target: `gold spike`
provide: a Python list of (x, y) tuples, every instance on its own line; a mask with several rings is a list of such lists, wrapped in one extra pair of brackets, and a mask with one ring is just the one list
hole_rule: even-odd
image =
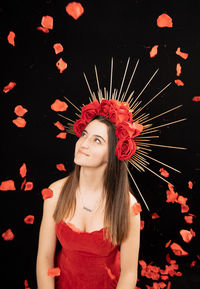
[[(152, 129), (155, 129), (170, 125), (180, 122), (184, 121), (187, 119), (185, 118), (183, 119), (182, 119), (168, 123), (163, 124), (155, 127), (152, 127)], [(145, 131), (148, 132), (148, 129)], [(150, 128), (149, 130), (151, 130)]]
[(146, 139), (149, 138), (147, 139), (154, 138), (159, 138), (159, 136), (153, 136), (141, 137), (140, 135), (136, 137), (138, 138), (135, 140), (142, 139)]
[[(143, 101), (138, 101), (138, 103), (137, 101), (133, 107), (132, 106), (131, 104), (130, 108), (133, 112), (142, 102)], [(132, 114), (133, 116), (133, 113)]]
[(83, 73), (84, 77), (86, 82), (91, 96), (92, 96), (92, 92), (88, 81), (85, 73)]
[(154, 130), (146, 132), (144, 131), (139, 134), (142, 135), (143, 135), (155, 132), (160, 131), (158, 129), (156, 130)]
[(152, 157), (151, 157), (147, 154), (143, 153), (139, 151), (138, 150), (138, 154), (141, 154), (150, 159), (167, 167), (179, 173), (180, 173), (182, 172), (178, 170), (171, 166), (167, 164)]
[(112, 83), (113, 75), (113, 56), (111, 59), (111, 67), (110, 80), (110, 88), (109, 95), (108, 99), (111, 99)]
[(68, 98), (64, 96), (65, 99), (72, 105), (81, 113), (81, 110), (71, 102)]
[(126, 102), (129, 103), (130, 106), (130, 100), (132, 97), (135, 91), (132, 91), (128, 98)]
[(133, 103), (134, 104), (138, 99), (141, 95), (152, 80), (157, 73), (159, 69), (157, 69), (150, 79), (139, 94), (135, 99)]
[(135, 143), (144, 146), (142, 145), (147, 146), (149, 146), (162, 147), (174, 149), (180, 149), (185, 150), (188, 148), (181, 147), (169, 146), (165, 145), (161, 145), (149, 143), (148, 144), (144, 143), (144, 144), (141, 142), (139, 142), (135, 141)]
[(161, 116), (170, 112), (179, 108), (183, 106), (184, 105), (179, 105), (175, 107), (174, 107), (171, 109), (164, 112), (153, 117), (149, 119), (142, 123), (148, 122), (146, 121), (150, 121)]
[(95, 74), (97, 83), (98, 91), (100, 91), (100, 87), (99, 82), (97, 69), (95, 64), (94, 66), (95, 70)]
[(130, 171), (126, 163), (125, 163), (127, 170), (134, 184), (142, 199), (145, 205), (148, 210), (149, 212), (150, 210), (141, 192), (137, 184)]
[(119, 95), (118, 93), (117, 100), (119, 100), (121, 92), (124, 82), (124, 81), (127, 71), (130, 59), (130, 56), (127, 61), (127, 62), (125, 70), (122, 81), (120, 88)]
[(145, 170), (144, 169), (137, 161), (130, 159), (129, 162), (134, 166), (138, 168), (139, 170), (144, 172)]
[(145, 107), (150, 103), (159, 95), (170, 85), (172, 84), (170, 83), (168, 84), (158, 93), (153, 97), (151, 98), (149, 102), (148, 102), (142, 107), (137, 110), (134, 114), (134, 117), (136, 115), (144, 109), (144, 107)]
[(75, 122), (75, 121), (68, 118), (58, 113), (58, 115), (64, 118), (73, 123)]
[(137, 122), (141, 124), (147, 119), (148, 119), (149, 115), (150, 114), (142, 114), (141, 116), (135, 119), (134, 118), (134, 122)]
[(127, 93), (131, 83), (136, 70), (139, 62), (139, 59), (138, 59), (136, 64), (134, 68), (134, 69), (129, 82), (127, 88), (125, 92), (124, 98), (124, 100)]

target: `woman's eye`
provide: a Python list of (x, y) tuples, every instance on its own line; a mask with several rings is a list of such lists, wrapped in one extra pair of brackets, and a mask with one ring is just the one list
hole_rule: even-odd
[(95, 137), (95, 142), (100, 144), (101, 143), (100, 139), (96, 138)]
[(84, 131), (81, 133), (81, 137), (82, 136), (86, 135)]

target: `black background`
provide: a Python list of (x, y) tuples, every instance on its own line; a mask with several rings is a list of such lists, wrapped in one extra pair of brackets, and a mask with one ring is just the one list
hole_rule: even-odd
[[(176, 105), (183, 104), (182, 108), (158, 119), (155, 125), (187, 117), (187, 121), (172, 126), (168, 126), (159, 131), (160, 143), (168, 145), (187, 147), (187, 150), (171, 150), (154, 148), (152, 152), (153, 156), (179, 169), (183, 173), (179, 174), (166, 168), (170, 174), (169, 181), (173, 183), (177, 192), (181, 195), (188, 198), (189, 212), (195, 215), (193, 224), (186, 224), (179, 204), (166, 203), (167, 184), (149, 172), (141, 173), (131, 170), (150, 209), (149, 213), (133, 185), (133, 189), (142, 206), (142, 218), (145, 222), (145, 226), (141, 233), (140, 259), (162, 268), (167, 264), (165, 257), (168, 253), (179, 265), (179, 270), (183, 273), (182, 277), (170, 277), (171, 288), (181, 289), (200, 288), (199, 267), (199, 199), (199, 147), (200, 143), (199, 132), (199, 103), (193, 102), (192, 97), (200, 95), (199, 74), (200, 56), (199, 58), (200, 44), (199, 21), (200, 1), (155, 1), (151, 0), (115, 1), (83, 1), (84, 13), (77, 21), (66, 13), (65, 8), (69, 1), (50, 1), (3, 1), (0, 6), (1, 76), (0, 86), (1, 92), (1, 182), (10, 179), (14, 180), (17, 191), (1, 191), (1, 235), (10, 227), (15, 236), (14, 240), (5, 242), (1, 237), (2, 282), (7, 281), (3, 288), (24, 288), (24, 279), (28, 280), (31, 289), (37, 288), (35, 270), (39, 228), (41, 222), (43, 201), (41, 191), (54, 181), (67, 175), (73, 169), (73, 149), (76, 138), (70, 135), (64, 140), (55, 137), (60, 132), (54, 125), (55, 121), (66, 122), (49, 108), (56, 99), (64, 100), (63, 96), (67, 97), (76, 105), (87, 104), (89, 94), (83, 75), (83, 70), (88, 77), (92, 90), (97, 91), (93, 64), (97, 64), (101, 85), (109, 88), (110, 60), (114, 57), (114, 73), (113, 86), (119, 89), (127, 58), (131, 57), (128, 77), (136, 62), (140, 58), (139, 66), (129, 92), (134, 90), (137, 95), (157, 68), (160, 70), (141, 97), (144, 103), (171, 81), (171, 85), (145, 110), (153, 116)], [(23, 128), (19, 128), (11, 122), (16, 118), (14, 108), (20, 104), (28, 110), (24, 117), (28, 124)], [(27, 167), (27, 181), (32, 181), (34, 186), (32, 191), (19, 190), (23, 181), (18, 171), (24, 162)], [(53, 30), (46, 34), (36, 29), (45, 15), (53, 16), (54, 22)], [(161, 13), (166, 13), (173, 19), (173, 28), (158, 28), (155, 21)], [(175, 256), (170, 248), (165, 248), (165, 244), (170, 240), (177, 243), (190, 254), (184, 257)], [(183, 241), (179, 233), (181, 229), (192, 229), (197, 234), (188, 245)], [(180, 77), (184, 84), (183, 88), (175, 84), (177, 62), (182, 65), (182, 73)], [(146, 285), (152, 286), (153, 280), (140, 276), (140, 265), (138, 287), (147, 289)], [(67, 69), (61, 74), (55, 65), (60, 57), (68, 64)], [(16, 88), (5, 94), (2, 89), (11, 81), (16, 82)], [(60, 42), (65, 50), (57, 56), (54, 51), (53, 44)], [(190, 55), (186, 61), (175, 53), (178, 47)], [(8, 43), (7, 38), (10, 31), (15, 32), (15, 47)], [(149, 52), (154, 45), (159, 45), (157, 55), (153, 58), (149, 58)], [(28, 215), (34, 215), (35, 219), (32, 225), (24, 223), (24, 218)], [(67, 172), (58, 171), (55, 166), (59, 163), (65, 164)], [(151, 163), (151, 167), (157, 174), (162, 165)], [(73, 118), (74, 109), (69, 105), (66, 115)], [(155, 211), (161, 218), (152, 219), (151, 215)], [(194, 185), (192, 191), (187, 187), (190, 179)], [(194, 267), (190, 267), (191, 261), (198, 261)]]

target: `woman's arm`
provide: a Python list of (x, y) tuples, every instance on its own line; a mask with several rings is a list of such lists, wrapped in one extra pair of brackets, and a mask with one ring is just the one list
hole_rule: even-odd
[(55, 278), (48, 276), (48, 268), (54, 268), (54, 260), (57, 240), (55, 226), (56, 224), (52, 216), (55, 208), (60, 190), (60, 181), (56, 181), (48, 187), (53, 191), (53, 196), (50, 198), (44, 200), (43, 207), (43, 215), (40, 227), (39, 238), (37, 257), (36, 266), (36, 273), (38, 289), (55, 289)]
[(137, 281), (138, 265), (139, 248), (140, 244), (140, 214), (134, 215), (132, 208), (133, 204), (137, 201), (136, 200), (131, 194), (131, 209), (130, 228), (128, 236), (121, 244), (120, 249), (120, 259), (121, 271), (119, 280), (116, 289), (135, 289)]

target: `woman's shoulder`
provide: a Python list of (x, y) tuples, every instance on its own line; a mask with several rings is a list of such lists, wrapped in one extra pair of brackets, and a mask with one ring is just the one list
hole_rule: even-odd
[(130, 204), (131, 208), (136, 202), (137, 204), (137, 200), (134, 195), (130, 192), (129, 191), (130, 199)]

